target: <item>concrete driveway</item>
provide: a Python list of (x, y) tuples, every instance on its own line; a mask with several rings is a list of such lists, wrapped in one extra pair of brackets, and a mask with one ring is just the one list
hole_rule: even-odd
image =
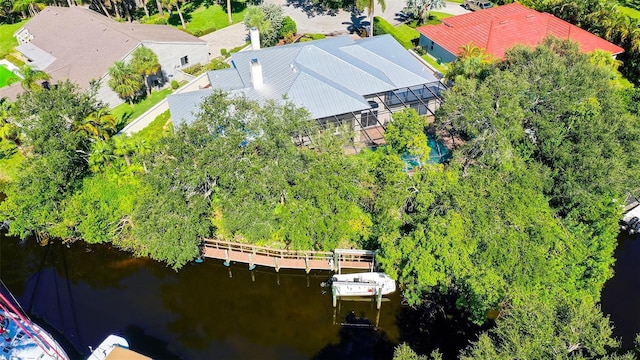
[[(299, 33), (321, 33), (329, 35), (334, 35), (352, 33), (354, 29), (370, 23), (366, 12), (360, 12), (356, 10), (350, 12), (337, 10), (323, 9), (320, 6), (313, 4), (311, 0), (265, 0), (266, 3), (273, 3), (283, 6), (284, 12), (296, 21)], [(406, 4), (406, 0), (387, 0), (385, 12), (382, 10), (379, 4), (375, 1), (374, 15), (383, 17), (386, 20), (395, 25), (401, 23), (404, 19), (402, 11)], [(457, 3), (446, 2), (446, 6), (440, 9), (433, 10), (457, 15), (470, 12), (463, 8)]]

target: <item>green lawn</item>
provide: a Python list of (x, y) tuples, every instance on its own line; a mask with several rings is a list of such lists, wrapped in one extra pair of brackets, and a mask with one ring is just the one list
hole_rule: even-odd
[[(0, 158), (0, 192), (2, 192), (2, 187), (7, 183), (11, 182), (17, 175), (19, 167), (24, 160), (24, 158), (18, 150), (13, 147), (14, 151), (12, 155), (5, 157)], [(12, 146), (7, 144), (3, 144), (3, 142), (0, 142), (0, 147), (5, 148)]]
[(162, 134), (167, 134), (169, 130), (172, 125), (168, 121), (170, 117), (170, 112), (168, 110), (158, 116), (148, 125), (140, 131), (132, 136), (142, 138), (148, 143), (153, 143), (157, 141), (164, 135)]
[(454, 16), (454, 15), (446, 13), (434, 11), (430, 11), (429, 14), (429, 19), (427, 22), (428, 25), (436, 25), (441, 23), (441, 20), (450, 17)]
[(640, 19), (640, 11), (635, 9), (623, 6), (618, 6), (617, 9), (622, 13), (632, 18), (636, 19)]
[(6, 67), (4, 65), (0, 65), (0, 88), (6, 86), (9, 80), (9, 79), (16, 78), (17, 80), (18, 76), (11, 71)]
[(0, 25), (0, 58), (3, 58), (12, 51), (13, 48), (18, 45), (17, 40), (12, 35), (23, 25), (28, 21), (25, 20), (15, 24), (4, 24)]
[(436, 59), (435, 59), (431, 56), (427, 54), (426, 55), (422, 55), (421, 57), (432, 66), (437, 69), (440, 73), (444, 74), (446, 73), (447, 69), (446, 65), (440, 64), (439, 65)]
[(126, 102), (112, 109), (111, 113), (115, 118), (117, 123), (120, 123), (121, 119), (124, 124), (127, 124), (141, 115), (163, 99), (173, 91), (170, 89), (163, 89), (163, 90), (152, 92), (151, 96), (138, 103), (134, 104), (133, 106)]
[[(191, 33), (197, 36), (198, 32), (203, 35), (209, 32), (211, 32), (210, 29), (220, 29), (229, 25), (226, 11), (219, 5), (214, 5), (209, 7), (201, 6), (189, 14), (190, 19), (186, 29)], [(232, 12), (233, 23), (237, 23), (243, 21), (244, 15), (246, 11), (246, 5), (242, 3), (232, 3), (232, 9), (240, 9), (240, 12)]]

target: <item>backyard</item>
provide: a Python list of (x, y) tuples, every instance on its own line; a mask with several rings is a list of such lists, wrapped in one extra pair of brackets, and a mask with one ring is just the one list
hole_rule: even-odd
[(172, 90), (168, 88), (153, 92), (152, 94), (143, 100), (132, 105), (126, 102), (113, 108), (111, 112), (115, 119), (117, 124), (121, 124), (123, 125), (127, 124), (141, 115), (162, 100), (172, 92)]
[(0, 25), (0, 58), (3, 58), (11, 52), (14, 47), (18, 45), (17, 40), (12, 35), (23, 25), (28, 21), (25, 20), (18, 23), (12, 24), (4, 24)]

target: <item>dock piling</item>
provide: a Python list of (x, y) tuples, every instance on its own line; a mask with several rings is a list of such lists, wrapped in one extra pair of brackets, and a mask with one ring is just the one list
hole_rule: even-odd
[(224, 252), (225, 250), (225, 261), (223, 262), (224, 266), (230, 267), (230, 263), (229, 250), (225, 249)]
[(256, 266), (253, 261), (253, 254), (250, 253), (248, 256), (249, 256), (249, 270), (253, 270), (257, 267)]

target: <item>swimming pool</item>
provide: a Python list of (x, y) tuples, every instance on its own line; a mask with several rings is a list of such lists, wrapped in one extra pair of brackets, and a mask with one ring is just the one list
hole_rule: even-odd
[[(440, 164), (445, 162), (451, 159), (452, 155), (451, 151), (440, 141), (436, 138), (434, 134), (427, 133), (427, 143), (430, 149), (429, 158), (423, 163), (430, 164)], [(417, 156), (404, 153), (401, 157), (405, 164), (405, 169), (410, 170), (421, 165)]]

